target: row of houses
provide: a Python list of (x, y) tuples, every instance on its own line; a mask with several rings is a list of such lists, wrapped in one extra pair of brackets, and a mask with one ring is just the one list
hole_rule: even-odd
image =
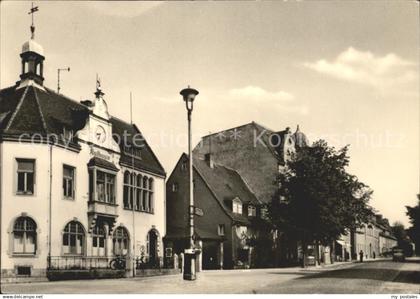
[[(123, 256), (125, 261), (118, 276), (136, 275), (136, 269), (173, 267), (173, 257), (182, 253), (188, 246), (188, 157), (183, 153), (169, 177), (137, 126), (110, 114), (99, 80), (92, 99), (78, 102), (54, 91), (44, 85), (44, 49), (34, 39), (34, 29), (32, 25), (32, 38), (22, 45), (20, 78), (15, 85), (0, 90), (0, 226), (1, 280), (31, 277), (53, 278), (70, 272), (77, 276), (94, 271), (95, 275), (104, 275), (114, 269), (119, 257)], [(289, 129), (274, 131), (253, 122), (248, 124), (203, 137), (193, 152), (193, 170), (196, 222), (194, 239), (201, 252), (199, 263), (203, 269), (222, 269), (274, 266), (297, 263), (301, 252), (298, 241), (277, 231), (272, 231), (266, 223), (267, 206), (278, 188), (277, 177), (283, 170), (289, 157), (297, 147), (308, 146), (308, 140), (299, 128), (294, 132)], [(363, 229), (349, 235), (351, 240), (338, 240), (335, 249), (345, 259), (348, 252), (354, 253), (362, 250), (371, 257), (390, 250), (394, 240), (385, 221), (376, 220)]]
[[(277, 178), (282, 172), (290, 156), (297, 148), (310, 145), (308, 139), (298, 126), (294, 133), (288, 128), (281, 131), (273, 131), (253, 122), (206, 136), (204, 136), (193, 152), (193, 166), (194, 194), (195, 206), (203, 212), (195, 217), (196, 238), (203, 250), (201, 264), (204, 269), (263, 267), (272, 267), (299, 264), (302, 257), (302, 248), (298, 239), (271, 228), (267, 223), (266, 212), (267, 206), (277, 193)], [(366, 258), (373, 258), (388, 254), (397, 243), (387, 220), (380, 215), (375, 215), (370, 221), (354, 231), (350, 231), (330, 246), (311, 246), (310, 251), (319, 250), (322, 262), (329, 263), (334, 259), (338, 261), (348, 261), (356, 258), (362, 250)], [(165, 245), (179, 255), (188, 246), (187, 213), (189, 204), (188, 185), (188, 177), (185, 172), (188, 168), (188, 157), (183, 153), (167, 181), (167, 230)]]

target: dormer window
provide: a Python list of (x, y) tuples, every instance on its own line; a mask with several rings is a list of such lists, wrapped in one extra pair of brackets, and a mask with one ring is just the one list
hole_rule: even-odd
[(268, 209), (266, 207), (262, 207), (260, 211), (261, 213), (261, 218), (263, 219), (267, 219), (268, 217)]
[(256, 207), (251, 205), (249, 205), (248, 208), (248, 216), (251, 217), (255, 217), (256, 215)]
[(240, 199), (238, 198), (236, 198), (232, 200), (232, 209), (233, 213), (238, 214), (242, 214), (242, 203)]
[(73, 140), (73, 135), (74, 137), (73, 130), (65, 128), (64, 126), (63, 129), (63, 139), (67, 141), (69, 141)]

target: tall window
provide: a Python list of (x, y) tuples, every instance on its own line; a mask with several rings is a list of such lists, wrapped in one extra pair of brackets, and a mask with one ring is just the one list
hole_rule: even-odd
[(92, 255), (97, 256), (105, 256), (105, 244), (106, 236), (105, 231), (102, 225), (97, 224), (94, 228), (92, 232)]
[(235, 198), (232, 202), (232, 209), (233, 213), (240, 214), (242, 214), (242, 203), (239, 198)]
[(131, 189), (130, 186), (130, 173), (127, 171), (125, 171), (124, 174), (124, 179), (123, 196), (123, 200), (124, 208), (128, 209), (132, 208), (130, 206), (130, 201), (129, 201)]
[(136, 176), (133, 172), (132, 174), (128, 171), (127, 170), (124, 174), (124, 189), (123, 194), (124, 208), (129, 209), (133, 209), (134, 200), (135, 194), (135, 186)]
[(148, 182), (149, 182), (147, 177), (145, 175), (143, 178), (143, 189), (142, 206), (145, 211), (147, 211), (149, 210), (148, 201), (149, 195), (148, 186)]
[(149, 186), (148, 203), (148, 211), (152, 213), (154, 212), (154, 182), (153, 178), (150, 178), (149, 181), (148, 188)]
[(113, 251), (114, 255), (124, 255), (128, 254), (129, 244), (129, 239), (127, 230), (124, 227), (120, 226), (115, 229), (113, 236)]
[(137, 175), (136, 186), (136, 210), (140, 211), (145, 209), (144, 208), (141, 202), (142, 200), (142, 175), (140, 174)]
[(36, 224), (31, 218), (27, 217), (20, 217), (16, 219), (13, 228), (13, 252), (17, 254), (36, 254)]
[(17, 193), (20, 194), (33, 194), (34, 192), (35, 176), (35, 160), (23, 159), (17, 159)]
[(98, 170), (96, 174), (96, 184), (97, 200), (100, 201), (110, 203), (115, 203), (115, 175), (103, 172)]
[(70, 221), (66, 226), (63, 233), (63, 253), (65, 254), (82, 255), (84, 250), (82, 249), (84, 248), (85, 232), (83, 226), (79, 222), (75, 221)]
[(74, 199), (74, 193), (75, 195), (74, 188), (74, 175), (75, 171), (73, 167), (65, 165), (63, 167), (63, 192), (64, 198), (73, 199)]

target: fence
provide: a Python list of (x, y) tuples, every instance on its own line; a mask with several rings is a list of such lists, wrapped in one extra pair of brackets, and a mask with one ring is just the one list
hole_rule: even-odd
[(87, 256), (52, 256), (49, 258), (48, 267), (49, 270), (78, 270), (101, 269), (112, 269), (115, 267), (112, 267), (115, 257), (109, 257)]
[[(123, 257), (115, 257), (113, 256), (109, 257), (87, 256), (50, 256), (48, 263), (48, 270), (79, 270), (102, 269), (110, 269), (114, 270), (127, 268), (129, 262), (131, 261)], [(165, 258), (159, 257), (151, 258), (147, 256), (141, 256), (134, 259), (136, 269), (170, 269), (177, 268), (178, 262), (175, 262), (174, 256)]]

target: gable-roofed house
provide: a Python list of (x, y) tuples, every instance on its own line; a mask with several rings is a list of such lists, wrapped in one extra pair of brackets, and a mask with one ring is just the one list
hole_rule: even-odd
[[(247, 183), (257, 198), (262, 204), (262, 209), (274, 199), (278, 199), (278, 178), (283, 172), (290, 155), (299, 147), (308, 146), (309, 142), (306, 136), (300, 130), (298, 125), (296, 132), (291, 132), (290, 128), (280, 131), (274, 131), (254, 122), (247, 124), (202, 137), (201, 141), (195, 148), (193, 152), (195, 156), (202, 156), (211, 155), (213, 162), (234, 169)], [(274, 266), (297, 263), (299, 258), (298, 241), (294, 236), (289, 236), (277, 231), (272, 231), (273, 247), (270, 253), (265, 252), (259, 254), (265, 256), (270, 255), (268, 262), (264, 262), (262, 266)]]
[[(22, 70), (19, 81), (14, 85), (0, 91), (0, 168), (1, 280), (46, 278), (64, 274), (69, 269), (89, 273), (90, 268), (110, 268), (110, 261), (117, 256), (141, 256), (151, 264), (160, 264), (162, 255), (162, 238), (165, 234), (165, 171), (137, 126), (110, 115), (99, 81), (93, 100), (77, 102), (44, 86), (43, 67), (45, 57), (42, 47), (32, 38), (22, 46), (21, 58)], [(130, 275), (133, 262), (126, 262), (125, 271), (119, 271), (117, 275)]]
[[(198, 210), (194, 219), (195, 235), (195, 242), (202, 252), (198, 259), (200, 266), (204, 269), (214, 269), (248, 267), (252, 265), (252, 248), (247, 241), (258, 234), (254, 224), (256, 220), (260, 215), (260, 209), (261, 203), (238, 172), (225, 166), (211, 162), (211, 156), (204, 157), (194, 157), (193, 164), (194, 198), (194, 205)], [(165, 238), (165, 248), (177, 254), (181, 254), (189, 245), (188, 215), (189, 203), (188, 156), (184, 153), (180, 158), (167, 182), (167, 234)]]

